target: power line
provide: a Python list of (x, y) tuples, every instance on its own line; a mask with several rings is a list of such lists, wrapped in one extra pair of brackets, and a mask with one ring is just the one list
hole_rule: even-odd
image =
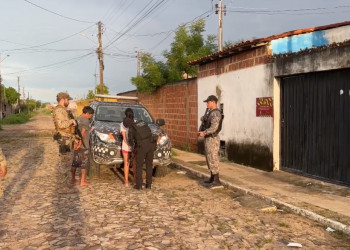
[(169, 0), (158, 0), (157, 2), (153, 4), (150, 8), (146, 10), (146, 12), (142, 14), (142, 11), (150, 4), (148, 4), (137, 14), (135, 18), (140, 15), (141, 15), (138, 19), (133, 22), (129, 27), (127, 26), (123, 29), (124, 30), (119, 36), (115, 36), (112, 40), (105, 48), (109, 47), (110, 46), (115, 42), (125, 35), (126, 33), (130, 31), (143, 21), (146, 17), (150, 15), (165, 2)]
[(67, 39), (77, 35), (82, 32), (94, 26), (95, 25), (92, 25), (78, 32), (68, 36), (61, 39), (50, 42), (43, 44), (31, 46), (23, 48), (14, 49), (8, 50), (4, 50), (4, 52), (7, 51), (13, 51), (24, 50), (40, 47), (55, 43), (60, 42)]
[[(275, 15), (279, 15), (283, 14), (290, 15), (296, 15), (317, 14), (323, 14), (336, 13), (333, 11), (326, 11), (331, 9), (329, 8), (321, 7), (315, 8), (311, 8), (291, 9), (285, 9), (277, 10), (262, 8), (253, 8), (237, 7), (233, 7), (232, 9), (227, 12), (235, 13), (248, 14), (258, 14)], [(350, 8), (350, 6), (336, 6), (331, 8), (334, 8), (332, 9), (345, 8)], [(315, 11), (321, 11), (323, 10), (327, 12), (312, 12)], [(231, 10), (234, 9), (238, 9), (236, 8), (241, 9), (243, 10)], [(350, 10), (346, 10), (342, 12), (347, 12)], [(299, 12), (306, 12), (304, 13), (297, 13)]]
[[(49, 68), (61, 64), (67, 63), (69, 64), (74, 63), (88, 56), (93, 54), (93, 52), (92, 52), (76, 57), (72, 58), (62, 61), (46, 65), (41, 66), (28, 69), (14, 72), (6, 73), (6, 75), (11, 75), (25, 72), (29, 71), (33, 71), (39, 69)], [(66, 65), (68, 64), (64, 64)], [(62, 66), (64, 66), (63, 64)]]
[(95, 23), (97, 22), (85, 21), (76, 19), (61, 15), (61, 14), (54, 12), (38, 5), (27, 0), (23, 0), (26, 2), (33, 5), (34, 6), (46, 11), (55, 15), (71, 20), (79, 22), (90, 23)]

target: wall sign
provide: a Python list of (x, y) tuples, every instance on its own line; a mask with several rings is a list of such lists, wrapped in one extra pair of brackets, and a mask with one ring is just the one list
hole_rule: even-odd
[(273, 117), (273, 98), (271, 97), (259, 97), (261, 98), (256, 98), (256, 116), (259, 117)]

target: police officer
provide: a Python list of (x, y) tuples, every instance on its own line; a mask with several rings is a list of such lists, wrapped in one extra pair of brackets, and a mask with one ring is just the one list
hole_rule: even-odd
[(126, 128), (128, 128), (128, 137), (129, 145), (136, 145), (132, 148), (136, 149), (136, 182), (135, 189), (142, 189), (142, 181), (143, 183), (142, 174), (143, 165), (145, 162), (146, 168), (146, 188), (151, 189), (152, 182), (153, 164), (153, 159), (154, 153), (156, 146), (156, 140), (154, 140), (150, 129), (147, 124), (143, 121), (139, 121), (135, 123), (132, 119), (128, 118), (124, 118), (123, 123)]
[(54, 108), (53, 113), (53, 119), (56, 131), (56, 138), (59, 145), (59, 149), (58, 184), (58, 193), (70, 193), (74, 192), (73, 185), (71, 184), (71, 180), (70, 176), (73, 152), (72, 147), (73, 143), (75, 139), (75, 127), (77, 124), (75, 120), (71, 118), (66, 108), (67, 108), (69, 104), (69, 100), (73, 100), (72, 99), (67, 92), (61, 92), (57, 94), (57, 99), (58, 105)]
[(218, 102), (217, 96), (211, 95), (205, 100), (203, 101), (207, 103), (207, 111), (203, 117), (201, 118), (203, 123), (201, 127), (201, 131), (197, 132), (199, 137), (204, 137), (205, 153), (207, 164), (211, 175), (209, 179), (210, 180), (204, 181), (209, 184), (209, 188), (213, 189), (216, 188), (222, 187), (219, 177), (219, 153), (220, 139), (218, 134), (221, 128), (222, 115), (220, 110), (217, 107), (217, 100)]
[[(1, 147), (0, 150), (0, 178), (2, 178), (6, 176), (7, 170), (7, 165), (6, 160), (2, 152)], [(2, 188), (0, 185), (0, 198), (2, 194)]]

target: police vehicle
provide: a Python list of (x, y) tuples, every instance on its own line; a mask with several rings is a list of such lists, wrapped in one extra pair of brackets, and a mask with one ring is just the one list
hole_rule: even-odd
[[(160, 127), (166, 124), (165, 123), (164, 119), (154, 119), (144, 106), (137, 103), (125, 102), (125, 99), (138, 101), (136, 97), (132, 97), (114, 96), (118, 101), (94, 101), (89, 104), (94, 110), (94, 114), (92, 118), (91, 125), (92, 129), (90, 133), (90, 163), (89, 176), (99, 176), (101, 166), (111, 167), (110, 168), (123, 166), (123, 157), (121, 152), (122, 140), (122, 136), (120, 132), (120, 126), (125, 116), (125, 110), (130, 107), (134, 113), (134, 117), (135, 121), (142, 120), (147, 123), (151, 130), (154, 137), (158, 138), (153, 160), (154, 176), (164, 176), (167, 172), (167, 167), (171, 162), (171, 142), (168, 136)], [(113, 96), (102, 95), (96, 95), (96, 97), (108, 97), (109, 99)], [(123, 102), (119, 102), (122, 98)]]

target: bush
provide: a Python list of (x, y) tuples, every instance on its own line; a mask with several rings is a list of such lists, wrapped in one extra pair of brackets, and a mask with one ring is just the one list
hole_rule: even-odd
[(32, 117), (32, 114), (25, 113), (21, 112), (23, 113), (16, 114), (12, 114), (7, 116), (3, 119), (0, 122), (0, 127), (1, 125), (2, 124), (21, 124), (25, 123), (29, 121), (30, 117)]

